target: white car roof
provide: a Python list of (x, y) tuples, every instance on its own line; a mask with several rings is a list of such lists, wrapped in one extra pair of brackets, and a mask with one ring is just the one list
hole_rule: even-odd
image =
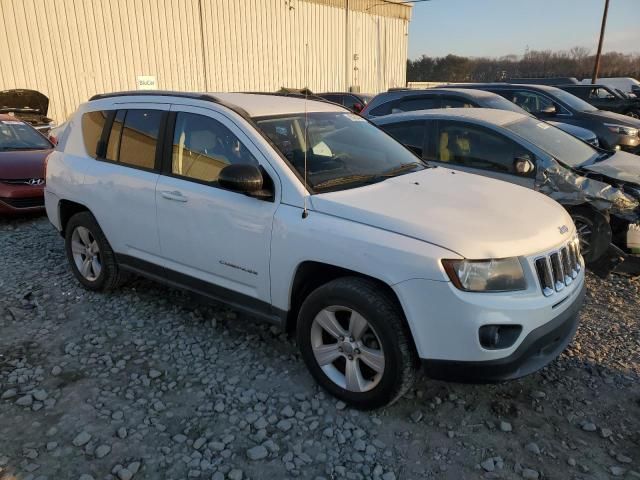
[(263, 94), (233, 93), (211, 92), (210, 95), (228, 104), (234, 105), (245, 110), (252, 117), (258, 117), (301, 113), (305, 111), (305, 102), (307, 112), (345, 112), (347, 110), (333, 103), (311, 100), (306, 100), (302, 98)]
[(196, 92), (158, 91), (146, 90), (148, 91), (130, 91), (99, 94), (92, 97), (89, 103), (104, 101), (108, 102), (114, 99), (124, 99), (128, 102), (137, 102), (143, 97), (145, 101), (153, 100), (163, 103), (171, 103), (171, 96), (181, 100), (177, 103), (184, 104), (185, 99), (200, 101), (218, 101), (225, 105), (243, 110), (251, 117), (257, 117), (296, 114), (306, 112), (350, 112), (350, 111), (334, 103), (274, 94), (211, 92), (204, 93)]
[(485, 108), (448, 108), (444, 109), (440, 109), (420, 110), (393, 114), (375, 118), (372, 121), (377, 124), (393, 123), (401, 121), (405, 121), (431, 117), (441, 119), (463, 119), (486, 122), (494, 125), (501, 126), (520, 120), (530, 118), (529, 116), (516, 112), (504, 110)]

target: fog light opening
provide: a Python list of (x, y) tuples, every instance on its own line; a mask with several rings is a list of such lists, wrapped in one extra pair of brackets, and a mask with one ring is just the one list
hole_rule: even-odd
[(479, 340), (482, 347), (486, 349), (502, 349), (511, 347), (516, 341), (522, 330), (522, 326), (518, 325), (484, 325), (479, 330)]

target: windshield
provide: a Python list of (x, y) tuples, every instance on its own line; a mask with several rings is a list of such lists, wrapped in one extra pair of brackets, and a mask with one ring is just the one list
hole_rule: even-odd
[(593, 112), (599, 110), (585, 101), (566, 91), (556, 88), (554, 88), (553, 95), (559, 100), (563, 102), (570, 107), (575, 110), (581, 112)]
[(377, 181), (404, 173), (425, 168), (425, 163), (399, 143), (358, 115), (342, 112), (317, 112), (307, 114), (307, 134), (308, 142), (305, 142), (305, 115), (301, 113), (283, 116), (256, 119), (257, 125), (271, 140), (298, 173), (304, 177), (306, 151), (307, 172), (306, 176), (308, 184), (316, 191), (343, 189)]
[(547, 123), (531, 118), (527, 118), (505, 125), (504, 127), (540, 148), (562, 163), (571, 167), (575, 167), (587, 165), (596, 162), (600, 155), (598, 151), (582, 141)]
[(0, 151), (17, 150), (30, 150), (49, 149), (53, 147), (48, 140), (26, 123), (16, 120), (0, 120)]

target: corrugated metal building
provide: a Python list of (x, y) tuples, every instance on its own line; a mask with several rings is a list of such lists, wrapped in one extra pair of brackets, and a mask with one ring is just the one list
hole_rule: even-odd
[(295, 88), (307, 86), (313, 91), (343, 91), (353, 86), (370, 93), (405, 85), (408, 31), (411, 7), (391, 0), (0, 0), (0, 89), (25, 88), (38, 90), (50, 97), (49, 116), (61, 122), (81, 103), (96, 93), (140, 88), (138, 84), (147, 81), (160, 89), (200, 91), (274, 91), (284, 86)]

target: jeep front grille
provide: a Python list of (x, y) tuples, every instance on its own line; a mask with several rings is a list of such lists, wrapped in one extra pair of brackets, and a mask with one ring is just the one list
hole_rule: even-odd
[(559, 249), (551, 252), (541, 257), (535, 258), (535, 266), (539, 281), (544, 295), (548, 296), (561, 291), (575, 280), (581, 269), (579, 245), (579, 241), (574, 239)]

